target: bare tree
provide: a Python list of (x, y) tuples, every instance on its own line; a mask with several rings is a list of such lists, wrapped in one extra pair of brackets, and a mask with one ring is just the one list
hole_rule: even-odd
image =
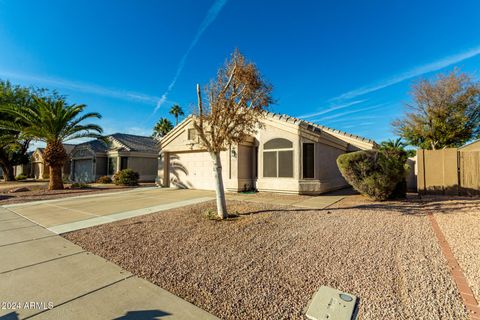
[(254, 134), (261, 118), (272, 100), (271, 94), (272, 88), (262, 77), (256, 66), (252, 63), (245, 60), (244, 56), (236, 49), (230, 60), (217, 72), (217, 77), (206, 86), (204, 92), (207, 98), (207, 103), (203, 105), (201, 88), (197, 83), (198, 105), (198, 111), (195, 115), (193, 123), (202, 144), (209, 153), (212, 159), (215, 179), (218, 216), (222, 219), (227, 218), (227, 212), (220, 156), (221, 151), (226, 150), (229, 146), (241, 143), (249, 135)]
[(410, 145), (426, 149), (439, 149), (449, 147), (458, 147), (470, 140), (480, 138), (480, 86), (478, 82), (473, 82), (468, 74), (460, 73), (456, 70), (448, 74), (439, 74), (434, 81), (422, 80), (413, 86), (412, 93), (414, 103), (407, 106), (407, 111), (402, 119), (398, 119), (393, 122), (394, 131)]

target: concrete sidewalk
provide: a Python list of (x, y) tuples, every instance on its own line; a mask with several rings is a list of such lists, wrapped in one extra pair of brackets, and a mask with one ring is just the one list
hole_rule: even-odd
[(0, 282), (0, 302), (4, 304), (0, 310), (0, 319), (160, 319), (217, 319), (217, 318), (176, 296), (124, 270), (115, 264), (88, 252), (50, 231), (4, 208), (0, 208)]

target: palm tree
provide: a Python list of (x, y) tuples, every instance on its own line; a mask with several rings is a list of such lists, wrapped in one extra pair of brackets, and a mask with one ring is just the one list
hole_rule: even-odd
[(63, 142), (70, 140), (89, 137), (92, 138), (100, 138), (103, 131), (101, 127), (95, 124), (80, 124), (86, 120), (92, 118), (101, 119), (100, 113), (88, 113), (82, 114), (87, 105), (81, 104), (74, 104), (68, 105), (63, 97), (54, 96), (50, 97), (33, 97), (34, 101), (31, 105), (9, 105), (0, 107), (0, 112), (4, 112), (11, 115), (15, 121), (0, 121), (0, 128), (19, 131), (23, 135), (47, 143), (44, 154), (44, 160), (46, 165), (50, 167), (49, 184), (49, 190), (60, 190), (64, 188), (62, 177), (62, 169), (68, 157), (63, 145)]
[(394, 140), (391, 139), (381, 142), (380, 147), (381, 145), (381, 148), (389, 150), (399, 150), (404, 151), (404, 150), (407, 145), (402, 140), (402, 138), (398, 138)]
[(157, 138), (160, 138), (164, 136), (170, 131), (174, 128), (173, 127), (172, 122), (165, 118), (160, 118), (154, 127), (154, 131), (153, 136)]
[(184, 116), (184, 112), (180, 106), (176, 104), (174, 105), (173, 105), (169, 112), (169, 113), (175, 117), (176, 123), (175, 125), (178, 125), (178, 120), (179, 116)]
[(409, 145), (402, 141), (402, 138), (398, 138), (394, 140), (392, 139), (391, 139), (384, 141), (380, 143), (380, 149), (382, 150), (403, 152), (406, 156), (407, 157), (412, 157), (416, 155), (416, 150), (408, 149), (405, 148)]

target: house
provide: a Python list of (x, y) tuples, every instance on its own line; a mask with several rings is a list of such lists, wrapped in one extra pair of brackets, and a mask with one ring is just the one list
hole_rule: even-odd
[[(349, 152), (376, 148), (376, 143), (371, 140), (285, 115), (267, 113), (255, 135), (238, 145), (234, 145), (221, 153), (222, 171), (226, 191), (258, 190), (263, 191), (308, 194), (319, 194), (348, 186), (338, 169), (336, 160), (339, 155)], [(192, 123), (193, 117), (189, 116), (160, 140), (161, 154), (159, 166), (159, 181), (162, 186), (214, 190), (215, 186), (211, 157), (201, 146)]]
[(476, 140), (463, 146), (458, 148), (458, 151), (462, 152), (467, 151), (480, 151), (480, 140)]
[(23, 164), (17, 165), (13, 167), (14, 177), (16, 177), (19, 175), (24, 175), (28, 177), (32, 177), (32, 168), (30, 159), (33, 152), (30, 151), (25, 154), (28, 159), (28, 162)]
[[(31, 157), (30, 156), (31, 162), (31, 176), (35, 179), (49, 179), (49, 168), (45, 165), (44, 160), (44, 154), (45, 148), (37, 148), (33, 153)], [(66, 177), (70, 176), (70, 155), (75, 146), (76, 145), (70, 144), (63, 144), (63, 145), (68, 156), (68, 160), (66, 161), (64, 166), (62, 169), (62, 175)]]
[(118, 133), (106, 136), (104, 140), (98, 139), (76, 145), (71, 154), (71, 171), (70, 180), (78, 182), (94, 182), (100, 177), (105, 175), (112, 176), (118, 171), (129, 168), (139, 173), (140, 177), (140, 181), (154, 181), (157, 175), (158, 165), (158, 155), (159, 151), (157, 142), (154, 138), (150, 137)]

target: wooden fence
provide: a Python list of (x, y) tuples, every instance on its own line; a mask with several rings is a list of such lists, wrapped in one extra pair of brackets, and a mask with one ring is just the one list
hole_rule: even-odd
[(417, 150), (417, 167), (418, 165), (417, 180), (418, 192), (424, 194), (466, 195), (480, 195), (480, 151), (460, 151), (455, 148), (450, 148), (439, 150)]

